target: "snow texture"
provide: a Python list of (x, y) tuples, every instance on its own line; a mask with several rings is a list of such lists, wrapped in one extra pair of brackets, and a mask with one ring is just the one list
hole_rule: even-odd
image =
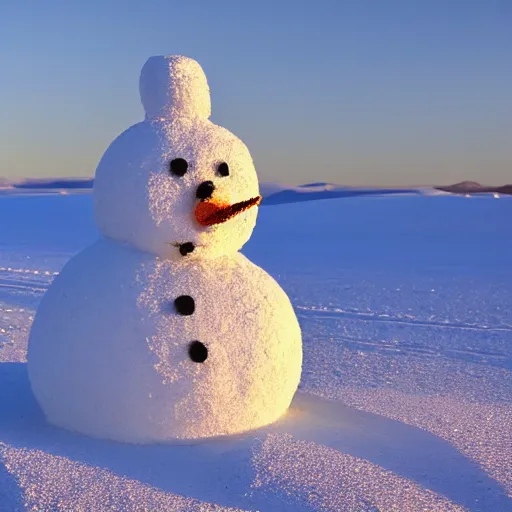
[[(207, 227), (200, 227), (194, 217), (194, 208), (197, 202), (196, 193), (199, 184), (212, 180), (215, 189), (210, 200), (224, 204), (233, 204), (259, 196), (257, 175), (249, 152), (243, 142), (227, 130), (214, 124), (204, 116), (194, 115), (194, 98), (191, 94), (197, 94), (197, 110), (203, 112), (204, 95), (209, 95), (206, 79), (197, 63), (184, 57), (171, 58), (155, 57), (148, 60), (141, 74), (141, 100), (146, 104), (144, 91), (166, 87), (168, 81), (172, 87), (169, 101), (175, 106), (170, 111), (171, 117), (156, 118), (148, 115), (145, 120), (129, 128), (112, 143), (103, 156), (96, 171), (94, 186), (95, 214), (100, 231), (105, 236), (169, 259), (182, 260), (177, 245), (189, 242), (195, 243), (196, 248), (189, 258), (212, 258), (237, 251), (247, 242), (254, 228), (258, 207), (253, 207), (225, 223)], [(183, 177), (172, 175), (169, 170), (170, 163), (175, 158), (186, 159), (189, 168)], [(216, 170), (223, 161), (229, 165), (229, 176), (220, 176)]]
[[(272, 423), (285, 413), (299, 384), (302, 360), (301, 331), (290, 301), (276, 281), (237, 252), (250, 237), (257, 218), (256, 205), (226, 221), (205, 227), (199, 223), (194, 212), (204, 203), (235, 206), (255, 198), (259, 202), (258, 180), (249, 152), (240, 139), (209, 121), (209, 91), (201, 66), (187, 57), (174, 57), (151, 57), (143, 67), (140, 82), (141, 98), (146, 110), (146, 120), (128, 129), (112, 143), (98, 165), (93, 190), (96, 220), (102, 235), (100, 241), (71, 260), (47, 292), (37, 312), (29, 340), (28, 369), (33, 391), (50, 423), (91, 436), (129, 442), (144, 443), (203, 438), (244, 432)], [(190, 315), (181, 314), (174, 301), (184, 295), (196, 306)], [(179, 158), (180, 169), (170, 164)]]
[(142, 68), (139, 84), (140, 96), (146, 115), (146, 119), (151, 120), (175, 119), (179, 117), (209, 119), (211, 112), (211, 106), (209, 89), (206, 77), (200, 65), (194, 60), (183, 56), (173, 55), (171, 56), (156, 56), (149, 58)]
[(303, 331), (304, 359), (300, 388), (284, 418), (255, 432), (197, 443), (161, 445), (136, 445), (92, 439), (48, 425), (32, 394), (26, 371), (27, 335), (42, 296), (68, 259), (97, 239), (92, 196), (74, 192), (68, 195), (9, 195), (0, 197), (0, 218), (10, 220), (1, 224), (0, 258), (0, 512), (61, 511), (135, 512), (161, 510), (177, 512), (214, 511), (306, 512), (330, 510), (352, 512), (416, 512), (435, 511), (508, 512), (512, 510), (512, 346), (511, 199), (412, 196), (362, 197), (309, 201), (307, 193), (296, 198), (302, 202), (260, 208), (257, 228), (242, 252), (265, 269), (283, 286), (296, 310)]
[[(302, 356), (300, 328), (287, 296), (270, 276), (239, 253), (216, 260), (191, 260), (181, 266), (103, 238), (70, 261), (45, 295), (33, 325), (28, 352), (29, 372), (35, 395), (51, 423), (92, 436), (139, 443), (226, 435), (260, 427), (276, 420), (287, 410), (299, 383)], [(203, 365), (190, 360), (188, 349), (194, 339), (207, 345), (208, 357)], [(190, 316), (177, 315), (174, 299), (184, 295), (193, 296), (196, 311)]]

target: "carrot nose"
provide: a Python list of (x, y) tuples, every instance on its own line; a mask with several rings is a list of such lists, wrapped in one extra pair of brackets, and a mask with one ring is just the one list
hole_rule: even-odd
[(232, 218), (242, 212), (261, 203), (261, 196), (258, 196), (251, 199), (236, 203), (231, 205), (219, 203), (214, 201), (202, 201), (197, 204), (194, 213), (196, 219), (199, 224), (203, 226), (209, 226), (222, 223)]

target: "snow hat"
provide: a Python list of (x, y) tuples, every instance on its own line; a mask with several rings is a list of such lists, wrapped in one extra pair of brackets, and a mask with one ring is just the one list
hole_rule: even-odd
[(206, 77), (200, 65), (194, 60), (186, 57), (172, 55), (174, 56), (157, 56), (149, 58), (144, 65), (141, 72), (139, 84), (140, 97), (145, 110), (147, 119), (166, 119), (180, 116), (187, 117), (197, 116), (203, 119), (208, 119), (211, 114), (211, 105), (209, 89)]

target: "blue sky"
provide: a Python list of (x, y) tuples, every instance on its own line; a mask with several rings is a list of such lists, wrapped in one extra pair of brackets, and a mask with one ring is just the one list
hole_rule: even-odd
[(468, 178), (494, 185), (512, 181), (512, 3), (508, 0), (351, 0), (243, 0), (88, 0), (7, 0), (0, 3), (0, 39), (2, 72), (0, 82), (0, 176), (91, 176), (104, 150), (117, 134), (144, 117), (138, 95), (138, 75), (143, 64), (150, 55), (183, 54), (198, 59), (207, 74), (212, 92), (213, 121), (223, 125), (243, 139), (251, 151), (261, 180), (300, 183), (326, 181), (357, 185), (394, 185), (448, 183)]

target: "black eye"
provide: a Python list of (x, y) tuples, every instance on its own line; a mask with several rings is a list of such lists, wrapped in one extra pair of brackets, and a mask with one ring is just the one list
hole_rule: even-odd
[(182, 158), (175, 158), (177, 159), (173, 159), (170, 163), (170, 172), (175, 175), (180, 176), (184, 176), (187, 171), (188, 167), (188, 164), (186, 160)]
[(223, 162), (221, 163), (220, 163), (217, 169), (217, 171), (219, 175), (225, 177), (229, 175), (229, 173), (230, 173), (228, 164), (224, 162)]

